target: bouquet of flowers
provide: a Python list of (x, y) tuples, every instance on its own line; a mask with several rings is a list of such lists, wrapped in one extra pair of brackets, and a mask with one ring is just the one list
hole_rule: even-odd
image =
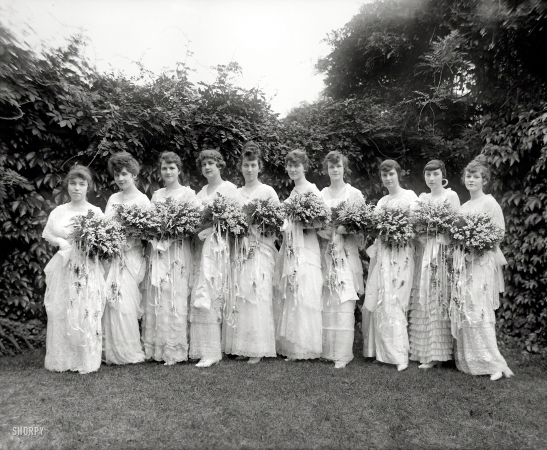
[(113, 206), (115, 207), (117, 220), (121, 227), (127, 239), (135, 238), (136, 239), (151, 239), (157, 236), (161, 235), (162, 228), (161, 219), (155, 215), (153, 208), (147, 206), (118, 204)]
[(296, 222), (300, 222), (304, 225), (313, 226), (318, 225), (325, 225), (329, 222), (330, 216), (330, 211), (321, 198), (312, 193), (307, 193), (302, 195), (298, 194), (288, 199), (283, 205), (283, 207), (286, 217), (291, 219)]
[(109, 260), (122, 254), (122, 246), (125, 241), (125, 237), (120, 225), (117, 222), (100, 217), (90, 210), (86, 215), (79, 215), (72, 218), (73, 227), (73, 231), (69, 237), (74, 240), (77, 247), (81, 249), (86, 255), (92, 258), (96, 256), (102, 260)]
[(241, 204), (236, 200), (217, 193), (213, 200), (206, 204), (202, 212), (202, 223), (212, 223), (214, 228), (218, 228), (221, 232), (225, 232), (229, 235), (235, 237), (243, 236), (248, 231), (248, 225), (246, 215)]
[[(201, 212), (198, 205), (192, 202), (184, 201), (178, 201), (168, 197), (164, 202), (154, 202), (151, 211), (154, 226), (144, 231), (152, 234), (145, 235), (148, 240), (155, 239), (159, 241), (170, 239), (177, 240), (192, 236), (197, 232), (201, 224)], [(159, 223), (157, 228), (155, 223)]]
[(284, 209), (281, 203), (272, 198), (264, 199), (255, 198), (242, 207), (247, 217), (248, 226), (257, 225), (262, 234), (267, 235), (275, 235), (279, 233), (280, 228), (283, 224), (284, 216)]
[(491, 215), (483, 213), (460, 214), (450, 228), (450, 236), (452, 240), (452, 245), (456, 247), (462, 247), (466, 253), (482, 256), (487, 251), (493, 250), (498, 243), (504, 238), (504, 229), (495, 224)]
[(331, 209), (331, 224), (335, 229), (339, 226), (344, 226), (348, 234), (356, 234), (362, 231), (366, 231), (371, 230), (374, 226), (374, 206), (365, 202), (364, 199), (352, 202), (344, 201)]
[(441, 234), (449, 234), (451, 228), (457, 217), (457, 213), (447, 200), (442, 203), (424, 202), (418, 201), (418, 207), (414, 214), (414, 230), (417, 235), (426, 234), (430, 235)]
[(382, 242), (390, 248), (397, 247), (403, 247), (409, 244), (410, 240), (414, 237), (413, 221), (409, 209), (398, 206), (386, 206), (376, 213), (376, 232)]

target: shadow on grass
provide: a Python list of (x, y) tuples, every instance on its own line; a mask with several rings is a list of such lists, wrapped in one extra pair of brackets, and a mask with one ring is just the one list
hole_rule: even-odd
[[(546, 361), (542, 359), (524, 359), (516, 352), (508, 354), (508, 363), (517, 376), (492, 383), (488, 377), (472, 377), (458, 372), (452, 366), (423, 371), (412, 363), (408, 370), (399, 373), (392, 365), (375, 364), (359, 356), (343, 370), (335, 370), (332, 364), (319, 361), (286, 362), (280, 359), (267, 359), (256, 365), (224, 358), (220, 364), (207, 369), (199, 369), (189, 362), (168, 367), (152, 362), (131, 366), (102, 366), (100, 372), (83, 376), (73, 373), (50, 373), (43, 369), (44, 350), (39, 350), (8, 358), (0, 358), (1, 409), (0, 428), (0, 448), (255, 448), (546, 448), (545, 433), (547, 426), (547, 388)], [(42, 434), (14, 436), (14, 427), (43, 427)]]

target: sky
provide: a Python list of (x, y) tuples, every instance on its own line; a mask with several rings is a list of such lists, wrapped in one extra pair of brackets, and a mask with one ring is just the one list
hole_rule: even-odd
[(323, 41), (330, 32), (344, 26), (367, 0), (16, 0), (0, 0), (0, 4), (3, 22), (20, 36), (30, 27), (33, 31), (24, 38), (30, 45), (38, 50), (41, 45), (56, 46), (62, 45), (67, 37), (81, 31), (89, 39), (88, 56), (100, 71), (121, 70), (129, 75), (136, 75), (138, 71), (137, 60), (156, 74), (164, 70), (175, 70), (178, 62), (183, 62), (191, 69), (190, 80), (212, 82), (216, 76), (213, 67), (234, 61), (240, 64), (243, 73), (237, 82), (243, 88), (261, 87), (270, 100), (272, 109), (282, 117), (294, 107), (304, 101), (313, 102), (323, 89), (323, 75), (315, 73), (314, 65), (319, 58), (328, 54), (329, 46)]

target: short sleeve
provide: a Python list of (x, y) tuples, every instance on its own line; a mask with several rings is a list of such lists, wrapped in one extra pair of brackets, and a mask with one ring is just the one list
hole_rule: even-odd
[(448, 199), (449, 203), (453, 209), (457, 211), (459, 210), (461, 205), (460, 200), (458, 194), (454, 191), (450, 190), (449, 192), (448, 190)]
[(150, 201), (147, 196), (143, 193), (135, 199), (134, 204), (141, 206), (149, 206), (151, 202)]
[(354, 186), (349, 186), (350, 190), (348, 194), (348, 200), (351, 202), (363, 201), (366, 199), (365, 198), (362, 192), (358, 189), (353, 187)]
[(494, 197), (490, 196), (488, 203), (487, 203), (489, 211), (491, 214), (495, 223), (499, 226), (505, 231), (505, 224), (503, 212), (499, 204)]

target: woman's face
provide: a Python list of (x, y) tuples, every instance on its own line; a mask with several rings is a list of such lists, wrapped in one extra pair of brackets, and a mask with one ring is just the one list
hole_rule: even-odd
[(382, 171), (381, 176), (382, 184), (389, 190), (399, 187), (399, 183), (397, 171), (394, 169), (392, 169), (386, 172)]
[(443, 177), (441, 169), (436, 169), (434, 170), (426, 170), (424, 173), (424, 178), (427, 186), (432, 190), (433, 190), (443, 185), (442, 184)]
[(286, 170), (291, 180), (295, 181), (303, 177), (304, 175), (304, 167), (301, 163), (297, 162), (289, 162), (286, 166)]
[(80, 177), (76, 177), (71, 179), (68, 183), (68, 193), (72, 201), (77, 202), (83, 200), (85, 200), (88, 188), (88, 181)]
[(242, 164), (241, 170), (244, 177), (246, 183), (252, 182), (256, 180), (260, 171), (259, 164), (258, 160), (250, 160), (244, 157)]
[(342, 161), (341, 160), (337, 162), (328, 162), (328, 174), (330, 178), (331, 183), (338, 181), (343, 180), (344, 170), (344, 166)]
[(219, 169), (215, 160), (211, 158), (207, 158), (202, 161), (201, 165), (202, 171), (202, 175), (208, 179), (208, 180), (212, 180), (220, 176), (220, 169)]
[(471, 192), (478, 192), (483, 190), (485, 182), (481, 173), (477, 171), (478, 172), (472, 172), (466, 171), (464, 179), (466, 188)]
[(164, 181), (166, 185), (170, 185), (176, 182), (178, 179), (180, 171), (175, 163), (168, 163), (162, 160), (161, 165), (161, 176)]
[(133, 186), (135, 183), (136, 176), (129, 172), (126, 168), (122, 168), (119, 172), (115, 173), (114, 178), (116, 183), (121, 190), (125, 190)]

